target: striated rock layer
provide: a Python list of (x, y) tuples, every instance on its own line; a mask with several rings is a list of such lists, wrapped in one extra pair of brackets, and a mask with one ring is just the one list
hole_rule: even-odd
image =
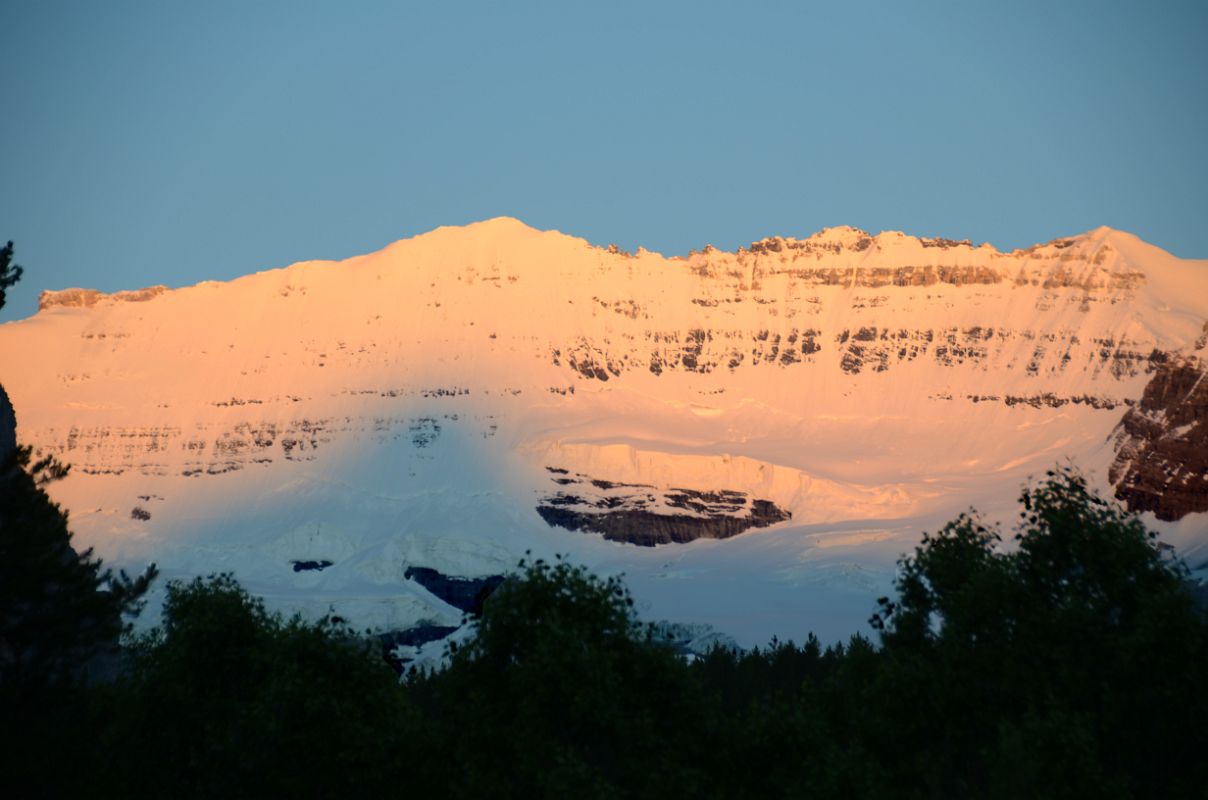
[[(1153, 511), (1168, 538), (1193, 556), (1208, 538), (1204, 521), (1202, 344), (1208, 309), (1208, 262), (1179, 259), (1128, 234), (1104, 228), (1007, 253), (965, 241), (833, 228), (802, 238), (769, 237), (731, 254), (711, 247), (679, 257), (607, 247), (500, 218), (460, 228), (444, 228), (341, 262), (306, 262), (229, 281), (106, 294), (83, 289), (47, 294), (36, 317), (0, 326), (0, 376), (17, 412), (19, 439), (72, 465), (71, 476), (50, 488), (71, 513), (78, 539), (117, 566), (155, 559), (169, 578), (230, 569), (280, 607), (325, 613), (332, 604), (350, 621), (388, 631), (457, 624), (456, 609), (405, 574), (423, 568), (454, 576), (504, 574), (530, 549), (544, 558), (561, 552), (602, 571), (624, 571), (652, 616), (773, 633), (774, 608), (836, 615), (845, 602), (859, 625), (918, 536), (972, 505), (1006, 520), (1021, 483), (1067, 458), (1138, 509)], [(722, 579), (738, 581), (724, 608), (711, 601)]]
[(1117, 495), (1132, 511), (1151, 511), (1159, 520), (1174, 521), (1192, 513), (1208, 511), (1208, 361), (1204, 357), (1208, 347), (1208, 328), (1207, 324), (1194, 354), (1164, 356), (1160, 361), (1139, 402), (1125, 414), (1119, 425), (1116, 439), (1117, 455), (1109, 474)]

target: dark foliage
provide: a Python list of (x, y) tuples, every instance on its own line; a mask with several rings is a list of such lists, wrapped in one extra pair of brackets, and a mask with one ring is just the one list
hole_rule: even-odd
[[(103, 568), (101, 560), (94, 557), (91, 549), (78, 553), (73, 546), (67, 515), (47, 494), (43, 487), (68, 475), (69, 468), (50, 455), (34, 462), (30, 447), (16, 446), (0, 459), (0, 691), (7, 700), (16, 700), (46, 687), (58, 688), (81, 677), (86, 670), (97, 667), (96, 660), (115, 648), (129, 620), (140, 611), (142, 598), (156, 574), (154, 564), (137, 578)], [(21, 278), (22, 268), (11, 264), (13, 246), (11, 241), (0, 252), (0, 307), (4, 300), (3, 290)]]
[(12, 263), (14, 252), (14, 246), (12, 241), (8, 241), (6, 245), (0, 249), (0, 310), (4, 307), (6, 300), (6, 290), (12, 286), (20, 280), (24, 271), (22, 267)]
[(486, 601), (470, 644), (453, 653), (451, 665), (441, 672), (412, 680), (411, 690), (433, 724), (433, 734), (446, 752), (457, 754), (458, 769), (447, 774), (447, 791), (454, 797), (612, 797), (619, 792), (654, 797), (704, 792), (704, 775), (693, 758), (680, 758), (685, 731), (703, 732), (708, 722), (707, 709), (683, 663), (666, 647), (651, 642), (635, 619), (629, 594), (618, 578), (601, 579), (562, 560), (552, 564), (539, 560), (500, 586)]
[[(1051, 794), (1064, 785), (1098, 796), (1195, 796), (1208, 777), (1202, 757), (1206, 704), (1200, 689), (1208, 675), (1208, 643), (1203, 612), (1194, 603), (1184, 565), (1168, 556), (1138, 520), (1088, 490), (1085, 480), (1070, 470), (1058, 470), (1021, 497), (1023, 507), (1012, 550), (1000, 548), (1001, 533), (966, 515), (926, 538), (913, 555), (901, 561), (897, 601), (883, 600), (874, 622), (883, 633), (885, 697), (879, 699), (896, 730), (928, 746), (924, 769), (914, 769), (913, 782), (919, 793), (1020, 795)], [(901, 759), (888, 749), (881, 755), (887, 764)]]
[(28, 691), (31, 687), (62, 684), (78, 678), (97, 654), (116, 645), (129, 620), (141, 607), (141, 599), (157, 572), (153, 565), (137, 578), (103, 568), (101, 560), (94, 557), (91, 548), (79, 553), (73, 548), (66, 513), (46, 495), (43, 486), (66, 475), (69, 469), (50, 456), (31, 465), (31, 449), (18, 446), (7, 464), (0, 468), (0, 685), (7, 690)]
[(154, 565), (137, 578), (110, 571), (89, 550), (75, 551), (65, 512), (48, 498), (43, 486), (67, 474), (67, 468), (49, 456), (31, 465), (31, 449), (18, 446), (0, 468), (0, 770), (8, 786), (31, 786), (28, 796), (64, 794), (52, 789), (71, 772), (62, 769), (63, 753), (86, 752), (100, 724), (87, 713), (91, 695), (84, 682), (117, 669), (120, 657), (117, 644), (155, 575)]
[(411, 747), (423, 738), (411, 735), (415, 715), (394, 674), (373, 647), (331, 618), (312, 624), (271, 614), (227, 574), (168, 584), (162, 625), (131, 642), (131, 664), (125, 678), (110, 688), (108, 745), (123, 768), (107, 770), (103, 793), (126, 797), (360, 797), (383, 793), (407, 782)]
[(47, 711), (48, 724), (74, 723), (62, 733), (87, 778), (70, 788), (104, 796), (309, 796), (837, 798), (1200, 797), (1208, 780), (1204, 731), (1208, 624), (1191, 596), (1187, 574), (1137, 521), (1096, 496), (1076, 473), (1058, 470), (1023, 495), (1023, 515), (1011, 541), (973, 515), (964, 515), (925, 539), (901, 564), (894, 599), (884, 598), (874, 619), (880, 642), (857, 636), (841, 645), (779, 643), (746, 654), (719, 648), (693, 661), (682, 660), (637, 622), (628, 592), (618, 578), (602, 579), (564, 561), (525, 563), (486, 600), (463, 647), (452, 647), (447, 668), (398, 682), (371, 646), (330, 619), (313, 625), (272, 615), (228, 576), (170, 584), (162, 627), (133, 641), (124, 679), (73, 693)]

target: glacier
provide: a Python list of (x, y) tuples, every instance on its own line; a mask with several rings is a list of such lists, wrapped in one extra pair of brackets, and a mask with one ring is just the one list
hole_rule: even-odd
[[(1185, 407), (1200, 397), (1208, 337), (1208, 262), (1179, 259), (1127, 233), (1105, 228), (1006, 253), (967, 242), (833, 227), (802, 239), (772, 237), (732, 253), (708, 247), (677, 258), (607, 246), (500, 218), (437, 230), (341, 262), (305, 262), (220, 283), (104, 294), (83, 288), (44, 293), (37, 315), (0, 326), (0, 378), (16, 409), (18, 439), (73, 465), (70, 476), (49, 489), (69, 511), (78, 546), (91, 546), (112, 565), (134, 568), (155, 560), (167, 580), (228, 570), (275, 609), (317, 616), (332, 610), (361, 628), (388, 632), (418, 625), (457, 626), (462, 613), (405, 575), (411, 567), (471, 578), (507, 572), (523, 557), (561, 554), (602, 574), (624, 574), (643, 617), (721, 630), (745, 646), (814, 634), (832, 641), (866, 628), (877, 597), (889, 593), (897, 560), (930, 531), (972, 506), (1009, 526), (1021, 487), (1057, 463), (1073, 462), (1103, 493), (1178, 490), (1179, 504), (1145, 519), (1195, 567), (1208, 559), (1208, 474), (1198, 466), (1205, 415)], [(676, 542), (652, 545), (641, 526), (678, 515)], [(1171, 363), (1179, 364), (1180, 409), (1142, 399), (1171, 384)], [(331, 562), (323, 569), (295, 570), (295, 562)], [(1144, 462), (1148, 483), (1129, 468)], [(142, 624), (155, 622), (154, 598)]]

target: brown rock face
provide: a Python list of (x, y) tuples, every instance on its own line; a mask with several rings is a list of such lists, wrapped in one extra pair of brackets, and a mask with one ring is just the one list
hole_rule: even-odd
[(39, 298), (39, 311), (54, 307), (77, 307), (90, 308), (102, 301), (143, 302), (150, 300), (168, 291), (167, 286), (157, 285), (137, 290), (116, 292), (108, 294), (91, 289), (74, 288), (56, 291), (48, 290), (42, 292)]
[(553, 476), (551, 480), (560, 487), (577, 486), (574, 493), (559, 491), (543, 498), (536, 510), (547, 524), (575, 531), (603, 534), (604, 539), (649, 547), (663, 544), (686, 543), (701, 538), (726, 539), (752, 528), (763, 528), (791, 519), (791, 513), (764, 499), (751, 498), (744, 492), (729, 490), (702, 491), (684, 488), (660, 489), (644, 484), (631, 484), (598, 479), (559, 468), (547, 467)]
[(1198, 358), (1169, 358), (1156, 364), (1157, 368), (1139, 403), (1126, 413), (1117, 429), (1117, 456), (1109, 472), (1109, 478), (1116, 487), (1116, 495), (1133, 511), (1152, 511), (1160, 520), (1175, 521), (1190, 513), (1208, 511), (1208, 363)]
[(778, 508), (769, 501), (755, 500), (755, 507), (744, 516), (695, 516), (687, 514), (663, 514), (637, 509), (620, 509), (613, 511), (587, 512), (547, 505), (538, 506), (537, 511), (548, 524), (572, 530), (602, 534), (605, 539), (643, 546), (689, 542), (701, 538), (725, 539), (752, 528), (766, 527), (789, 519), (791, 514)]

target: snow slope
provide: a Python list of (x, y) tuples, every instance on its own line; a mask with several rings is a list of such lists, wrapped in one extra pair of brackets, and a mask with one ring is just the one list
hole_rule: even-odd
[[(19, 439), (74, 465), (72, 475), (52, 490), (71, 512), (77, 539), (121, 566), (156, 560), (168, 578), (229, 569), (274, 606), (317, 614), (332, 607), (359, 625), (393, 630), (423, 620), (449, 625), (460, 614), (402, 575), (409, 564), (467, 577), (505, 571), (524, 554), (564, 553), (602, 572), (625, 572), (646, 617), (713, 624), (747, 645), (806, 634), (840, 637), (860, 628), (891, 581), (895, 560), (920, 536), (971, 505), (1007, 519), (1024, 480), (1068, 457), (1106, 486), (1116, 424), (1144, 391), (1159, 354), (1191, 351), (1208, 317), (1208, 262), (1180, 260), (1125, 233), (1104, 228), (1007, 254), (985, 246), (834, 227), (802, 240), (772, 238), (731, 254), (709, 248), (682, 258), (626, 253), (504, 218), (442, 229), (342, 262), (306, 262), (221, 283), (103, 295), (83, 289), (46, 293), (37, 316), (0, 326), (0, 376), (17, 412)], [(548, 525), (535, 510), (563, 475), (670, 490), (742, 492), (791, 512), (792, 520), (727, 539), (645, 548)], [(1157, 525), (1194, 561), (1208, 556), (1205, 514)], [(330, 560), (323, 571), (293, 571), (297, 560)]]

